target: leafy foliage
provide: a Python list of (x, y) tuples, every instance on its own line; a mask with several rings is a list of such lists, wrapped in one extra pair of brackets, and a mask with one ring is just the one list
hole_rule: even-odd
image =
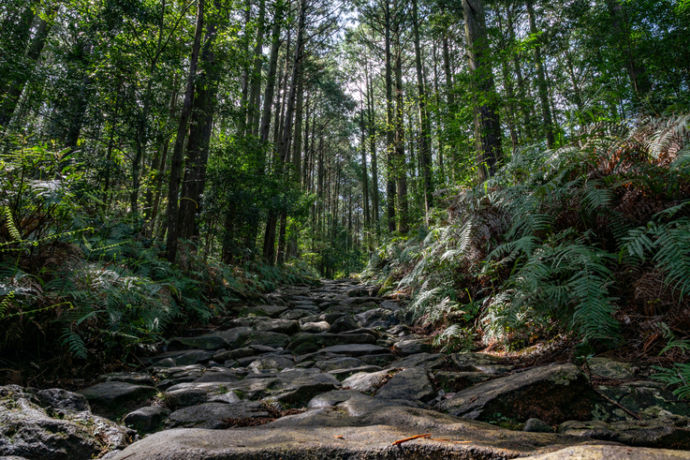
[(25, 354), (50, 355), (64, 349), (75, 359), (83, 360), (93, 354), (127, 360), (133, 350), (160, 341), (165, 332), (184, 324), (205, 324), (224, 312), (231, 303), (253, 298), (286, 282), (297, 283), (308, 281), (315, 275), (303, 267), (268, 267), (257, 263), (236, 267), (207, 261), (193, 254), (186, 270), (161, 258), (161, 247), (143, 237), (138, 224), (119, 220), (102, 221), (92, 215), (90, 195), (82, 195), (86, 181), (82, 174), (67, 172), (80, 170), (78, 163), (66, 168), (59, 162), (64, 155), (45, 146), (27, 149), (18, 144), (14, 155), (5, 156), (0, 192), (4, 225), (0, 247), (0, 320), (3, 332), (0, 336), (0, 350), (7, 356)]
[[(673, 391), (675, 396), (681, 399), (690, 399), (690, 363), (674, 363), (672, 367), (667, 368), (656, 366), (655, 369), (658, 373), (651, 375), (654, 379), (664, 383), (668, 386), (675, 387)], [(666, 324), (662, 323), (661, 326), (663, 332), (664, 338), (668, 340), (667, 344), (660, 352), (661, 355), (676, 350), (687, 356), (690, 352), (690, 340), (678, 339)]]
[[(480, 330), (484, 343), (500, 342), (514, 346), (525, 345), (536, 338), (566, 330), (574, 331), (585, 343), (613, 343), (621, 337), (619, 322), (622, 306), (628, 311), (638, 301), (644, 310), (657, 294), (646, 291), (642, 282), (650, 271), (659, 272), (673, 299), (665, 308), (669, 312), (680, 312), (688, 302), (690, 263), (690, 229), (686, 196), (690, 186), (690, 172), (682, 154), (688, 143), (688, 117), (677, 117), (670, 120), (647, 120), (629, 130), (595, 127), (576, 145), (548, 151), (535, 147), (519, 150), (494, 177), (472, 189), (465, 190), (452, 200), (446, 224), (431, 229), (425, 239), (410, 240), (405, 247), (379, 254), (376, 264), (397, 275), (399, 289), (409, 289), (413, 294), (410, 310), (423, 326), (441, 328), (436, 343), (443, 344)], [(681, 313), (673, 313), (678, 321), (686, 321)], [(629, 282), (638, 287), (632, 292)], [(417, 254), (410, 262), (409, 253)]]

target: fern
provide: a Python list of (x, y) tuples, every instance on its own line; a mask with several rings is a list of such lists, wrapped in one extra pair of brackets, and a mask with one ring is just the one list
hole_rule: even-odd
[(441, 333), (434, 337), (433, 345), (441, 348), (443, 352), (469, 351), (473, 346), (474, 334), (470, 328), (462, 327), (457, 324), (453, 324), (442, 331)]
[(583, 199), (582, 199), (585, 210), (590, 214), (602, 209), (606, 209), (610, 207), (614, 197), (612, 190), (608, 188), (604, 188), (599, 181), (592, 181), (587, 184), (583, 190)]
[(5, 296), (0, 303), (0, 319), (3, 319), (5, 316), (7, 311), (15, 297), (15, 291), (13, 290), (9, 292), (8, 292)]
[[(670, 368), (666, 368), (658, 366), (652, 368), (657, 372), (650, 377), (661, 382), (668, 386), (676, 386), (673, 392), (676, 397), (680, 399), (690, 399), (690, 363), (676, 363)], [(672, 350), (676, 349), (684, 353), (690, 352), (690, 341), (676, 338), (672, 331), (665, 323), (661, 323), (660, 326), (663, 336), (668, 340), (667, 345), (663, 348), (659, 354), (662, 355)]]
[(678, 386), (673, 391), (674, 395), (679, 399), (690, 399), (690, 363), (676, 363), (672, 368), (665, 368), (657, 366), (652, 368), (658, 372), (651, 377), (661, 382), (662, 382), (668, 386)]
[(675, 289), (679, 291), (681, 298), (690, 292), (690, 219), (683, 219), (672, 223), (659, 227), (656, 234), (657, 238), (656, 243), (657, 252), (654, 257), (654, 261), (658, 267), (665, 271), (667, 276), (665, 281)]
[(625, 251), (636, 258), (638, 263), (648, 260), (651, 254), (651, 261), (666, 274), (665, 282), (679, 292), (681, 298), (690, 292), (690, 232), (690, 218), (682, 218), (671, 222), (659, 224), (651, 221), (646, 228), (635, 228), (623, 239)]
[(87, 348), (81, 336), (75, 332), (68, 328), (63, 331), (61, 338), (61, 342), (68, 350), (74, 357), (81, 359), (86, 359), (88, 353)]
[(11, 237), (15, 242), (19, 242), (22, 240), (20, 232), (15, 223), (11, 208), (8, 206), (4, 206), (3, 211), (5, 216), (6, 224), (9, 233)]

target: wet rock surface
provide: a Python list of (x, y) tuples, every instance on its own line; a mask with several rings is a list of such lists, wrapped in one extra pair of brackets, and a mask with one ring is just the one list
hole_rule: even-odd
[[(645, 380), (634, 366), (605, 359), (592, 360), (589, 368), (592, 377), (574, 364), (564, 363), (518, 369), (508, 360), (482, 353), (435, 354), (426, 337), (415, 335), (404, 321), (404, 304), (396, 299), (374, 297), (375, 289), (347, 281), (327, 281), (316, 287), (293, 286), (269, 295), (267, 305), (241, 307), (218, 327), (170, 339), (158, 355), (145, 358), (148, 367), (136, 373), (110, 373), (77, 394), (53, 389), (24, 395), (18, 387), (10, 398), (2, 396), (2, 401), (27, 401), (12, 404), (11, 416), (0, 414), (13, 424), (0, 424), (0, 454), (32, 458), (92, 458), (106, 453), (108, 459), (164, 459), (441, 458), (484, 459), (536, 456), (540, 458), (690, 458), (690, 452), (655, 448), (689, 449), (690, 409), (657, 384)], [(104, 438), (78, 424), (87, 417), (109, 434)], [(92, 414), (90, 410), (113, 418), (109, 421)]]

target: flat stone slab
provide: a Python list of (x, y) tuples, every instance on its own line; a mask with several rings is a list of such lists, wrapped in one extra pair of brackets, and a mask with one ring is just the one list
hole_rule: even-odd
[(325, 353), (342, 354), (350, 356), (356, 356), (369, 355), (388, 352), (387, 348), (371, 344), (355, 344), (336, 345), (323, 348), (319, 351)]
[(289, 308), (287, 306), (277, 305), (262, 305), (258, 306), (253, 306), (246, 309), (245, 313), (253, 314), (263, 316), (276, 317)]
[(422, 368), (408, 368), (396, 374), (379, 389), (376, 394), (376, 398), (389, 399), (397, 399), (418, 401), (426, 401), (430, 399), (435, 395), (434, 390), (428, 377), (426, 370)]
[(417, 430), (404, 429), (383, 425), (360, 427), (294, 428), (241, 428), (229, 430), (174, 429), (153, 434), (108, 458), (108, 460), (139, 460), (274, 459), (291, 460), (314, 459), (431, 459), (511, 458), (533, 452), (545, 442), (545, 438), (530, 438), (522, 433), (487, 429), (470, 431), (466, 426), (459, 426), (457, 434), (445, 434), (437, 438), (416, 440), (396, 446), (391, 444), (397, 440), (420, 434)]
[(337, 334), (325, 332), (323, 333), (314, 333), (302, 332), (293, 336), (288, 348), (295, 354), (304, 354), (314, 352), (329, 346), (345, 345), (350, 346), (353, 344), (372, 344), (376, 342), (376, 336), (368, 332), (344, 333)]
[(169, 349), (176, 349), (193, 348), (210, 351), (216, 350), (222, 348), (227, 344), (225, 339), (221, 336), (215, 333), (210, 333), (199, 336), (189, 337), (176, 337), (171, 339), (168, 344)]
[[(154, 362), (154, 366), (173, 367), (177, 367), (191, 365), (200, 363), (210, 360), (214, 352), (200, 349), (181, 349), (179, 350), (171, 351), (159, 355), (152, 359), (158, 359), (158, 361)], [(165, 363), (169, 361), (173, 364), (171, 365), (165, 365)]]
[(236, 403), (231, 404), (212, 402), (187, 407), (177, 410), (169, 415), (167, 423), (170, 426), (177, 426), (194, 427), (216, 429), (226, 428), (232, 426), (235, 421), (258, 417), (263, 418), (269, 415), (263, 408), (260, 402), (241, 401)]
[(687, 425), (687, 421), (676, 424), (672, 419), (659, 418), (648, 420), (624, 421), (607, 423), (596, 420), (587, 422), (577, 421), (570, 421), (562, 423), (559, 427), (558, 432), (563, 434), (600, 440), (620, 442), (627, 445), (638, 446), (681, 449), (690, 450), (690, 429)]
[(89, 402), (94, 412), (109, 415), (120, 413), (155, 395), (157, 391), (154, 387), (115, 381), (102, 382), (79, 391)]
[(324, 360), (320, 360), (315, 363), (315, 366), (324, 371), (331, 371), (336, 370), (353, 368), (358, 367), (362, 365), (362, 361), (356, 358), (345, 356), (347, 357), (340, 357)]
[(400, 354), (405, 355), (411, 355), (431, 351), (431, 346), (426, 339), (416, 338), (418, 339), (405, 339), (395, 343), (393, 346), (393, 351)]
[(526, 457), (522, 460), (690, 460), (690, 451), (683, 451), (664, 449), (638, 448), (633, 448), (625, 446), (607, 445), (579, 445), (558, 450), (554, 452), (538, 455)]
[(376, 391), (395, 371), (390, 369), (373, 372), (358, 372), (347, 378), (342, 383), (343, 387), (348, 388), (362, 392), (368, 393)]

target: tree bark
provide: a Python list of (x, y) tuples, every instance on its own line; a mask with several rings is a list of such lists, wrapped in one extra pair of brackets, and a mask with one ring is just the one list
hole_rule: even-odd
[(254, 59), (250, 82), (249, 104), (247, 112), (247, 125), (251, 134), (255, 136), (259, 133), (259, 111), (261, 80), (261, 70), (263, 59), (263, 43), (265, 28), (265, 0), (259, 0), (259, 7), (257, 33), (254, 51)]
[(613, 23), (620, 46), (624, 47), (623, 53), (626, 64), (626, 69), (630, 80), (634, 98), (637, 104), (651, 89), (652, 85), (644, 65), (639, 62), (634, 53), (629, 22), (622, 4), (619, 0), (607, 0), (607, 4)]
[(25, 56), (25, 61), (21, 69), (15, 69), (16, 77), (6, 85), (6, 91), (4, 95), (0, 95), (0, 126), (6, 126), (9, 124), (23, 90), (34, 69), (46, 42), (51, 26), (46, 20), (39, 17), (35, 35), (29, 44)]
[[(281, 173), (283, 169), (282, 164), (286, 162), (289, 156), (292, 137), (292, 127), (297, 91), (298, 79), (300, 78), (301, 66), (304, 45), (307, 5), (307, 0), (300, 0), (300, 4), (299, 17), (292, 69), (292, 74), (290, 80), (290, 88), (286, 103), (286, 111), (283, 123), (284, 123), (278, 146), (279, 158), (276, 166), (277, 172)], [(275, 245), (275, 234), (276, 218), (269, 213), (264, 242), (264, 258), (271, 264)], [(283, 220), (284, 211), (281, 211), (281, 223)], [(284, 255), (279, 251), (278, 258), (280, 258)]]
[(369, 183), (366, 153), (366, 135), (364, 119), (364, 107), (360, 112), (360, 118), (359, 122), (360, 128), (360, 146), (361, 156), (362, 178), (362, 199), (365, 227), (368, 230), (370, 226), (369, 192), (368, 189), (368, 181)]
[(421, 49), (418, 19), (418, 0), (413, 0), (412, 4), (413, 10), (413, 25), (415, 56), (415, 61), (417, 78), (418, 106), (420, 123), (419, 156), (420, 160), (421, 174), (423, 178), (423, 191), (425, 218), (426, 223), (428, 224), (429, 211), (433, 204), (433, 179), (431, 167), (432, 160), (430, 143), (431, 137), (431, 128), (426, 104), (427, 100), (426, 85), (422, 63), (423, 58)]
[[(549, 102), (548, 89), (545, 73), (541, 46), (542, 40), (539, 38), (535, 47), (535, 56), (537, 75), (537, 84), (540, 102), (542, 108), (543, 128), (546, 138), (548, 148), (553, 148), (555, 145), (555, 136), (551, 110)], [(526, 0), (530, 32), (533, 36), (538, 34), (536, 23), (535, 14), (532, 0)]]
[(496, 164), (501, 158), (501, 135), (496, 95), (489, 53), (489, 45), (487, 36), (483, 4), (482, 0), (463, 0), (463, 8), (465, 19), (465, 31), (469, 54), (469, 66), (481, 101), (475, 103), (475, 135), (478, 153), (478, 160), (480, 179), (485, 179), (493, 174)]
[(394, 152), (395, 142), (394, 121), (393, 108), (391, 50), (391, 21), (390, 0), (385, 0), (385, 6), (384, 10), (385, 30), (385, 76), (386, 102), (386, 162), (387, 170), (386, 179), (387, 201), (386, 205), (388, 229), (392, 234), (396, 229), (396, 205), (395, 207), (396, 193)]
[(190, 123), (189, 137), (186, 152), (184, 178), (182, 182), (178, 222), (179, 237), (189, 240), (196, 240), (199, 235), (198, 220), (202, 205), (201, 200), (206, 180), (206, 169), (216, 101), (220, 67), (214, 47), (218, 26), (217, 18), (209, 23), (201, 56), (200, 62), (201, 72), (196, 82), (194, 99)]
[(407, 168), (405, 152), (404, 125), (404, 105), (402, 79), (402, 50), (400, 38), (401, 31), (398, 23), (395, 33), (396, 46), (395, 69), (396, 112), (395, 113), (395, 136), (394, 140), (395, 148), (395, 158), (394, 162), (396, 185), (397, 204), (398, 206), (397, 212), (398, 216), (397, 229), (400, 233), (406, 233), (409, 229), (409, 206), (407, 192)]
[(177, 256), (178, 238), (178, 197), (182, 172), (182, 167), (184, 143), (192, 108), (198, 61), (204, 25), (204, 0), (198, 0), (196, 18), (195, 31), (190, 60), (190, 65), (183, 105), (180, 115), (175, 143), (173, 149), (168, 190), (166, 255), (169, 261), (174, 262)]
[(380, 233), (379, 212), (378, 166), (378, 162), (376, 148), (376, 135), (373, 87), (373, 82), (369, 70), (368, 55), (365, 61), (365, 73), (366, 83), (368, 122), (368, 134), (370, 146), (372, 175), (372, 184), (371, 191), (373, 212), (373, 216), (372, 214), (377, 240)]

